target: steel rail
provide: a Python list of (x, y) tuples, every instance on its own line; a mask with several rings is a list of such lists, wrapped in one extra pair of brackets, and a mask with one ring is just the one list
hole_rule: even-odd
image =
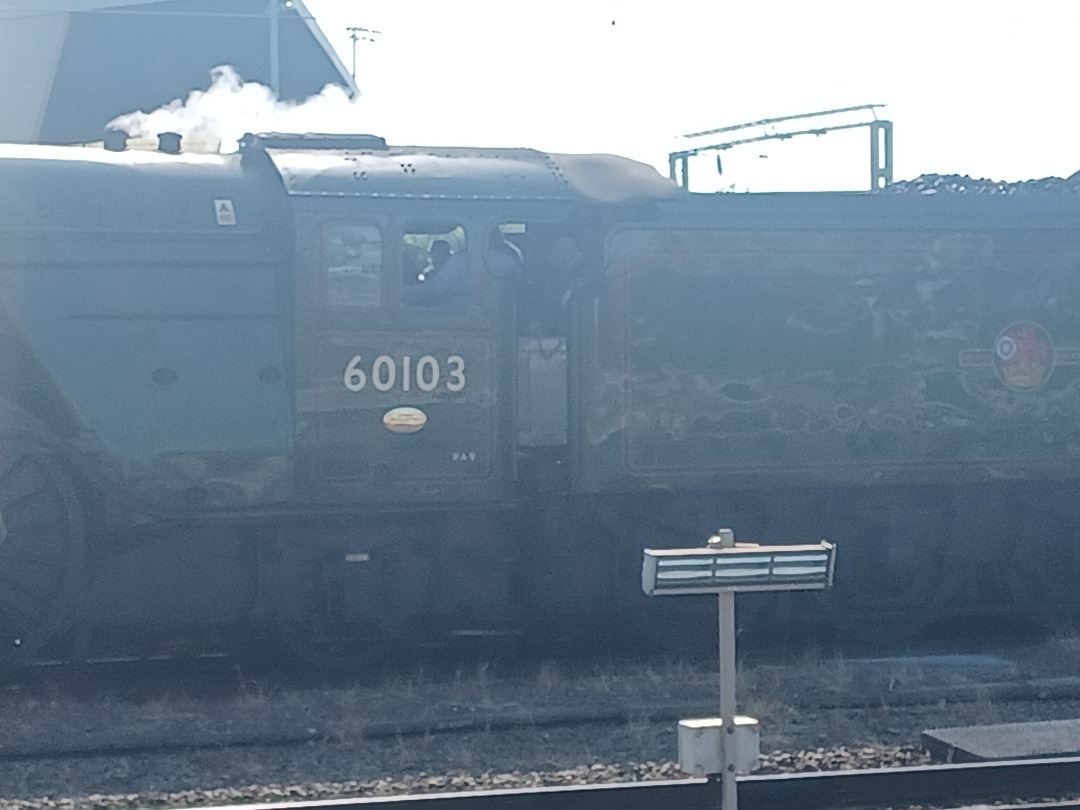
[[(1080, 757), (773, 775), (745, 776), (738, 779), (739, 804), (742, 810), (827, 810), (855, 806), (878, 806), (929, 803), (955, 807), (962, 803), (1068, 795), (1080, 791)], [(491, 790), (232, 806), (228, 810), (462, 810), (653, 810), (664, 807), (680, 810), (715, 810), (720, 804), (720, 782), (699, 778), (636, 783), (575, 785), (542, 788)]]

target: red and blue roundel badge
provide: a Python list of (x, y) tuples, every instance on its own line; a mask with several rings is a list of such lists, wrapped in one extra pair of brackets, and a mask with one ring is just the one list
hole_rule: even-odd
[(1015, 389), (1032, 389), (1041, 387), (1048, 379), (1053, 369), (1055, 360), (1054, 346), (1047, 331), (1036, 323), (1024, 321), (1007, 326), (997, 337), (994, 344), (994, 363), (998, 376), (1006, 386)]

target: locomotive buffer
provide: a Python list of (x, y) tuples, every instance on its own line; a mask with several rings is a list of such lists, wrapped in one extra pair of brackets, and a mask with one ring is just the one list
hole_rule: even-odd
[(642, 588), (648, 596), (667, 595), (718, 594), (719, 613), (720, 717), (680, 721), (678, 733), (679, 761), (681, 770), (698, 775), (720, 776), (722, 785), (721, 810), (737, 810), (736, 774), (750, 772), (759, 756), (759, 733), (756, 719), (736, 717), (735, 592), (823, 589), (832, 585), (836, 546), (825, 541), (813, 544), (773, 546), (735, 543), (733, 530), (720, 528), (704, 548), (655, 550), (645, 549), (642, 573)]

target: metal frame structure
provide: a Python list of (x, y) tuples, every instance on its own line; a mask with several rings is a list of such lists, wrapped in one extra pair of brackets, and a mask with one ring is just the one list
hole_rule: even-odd
[(882, 104), (866, 104), (830, 110), (777, 117), (687, 134), (681, 137), (696, 138), (740, 131), (760, 126), (766, 128), (793, 121), (859, 112), (870, 112), (874, 120), (813, 127), (794, 131), (768, 132), (758, 136), (746, 137), (669, 153), (669, 177), (685, 188), (689, 188), (689, 159), (701, 153), (724, 151), (740, 145), (770, 140), (784, 140), (803, 135), (823, 135), (829, 132), (867, 127), (870, 131), (870, 189), (877, 190), (892, 184), (893, 174), (893, 126), (891, 121), (877, 119), (875, 110), (886, 106)]
[(724, 528), (709, 538), (707, 547), (690, 549), (645, 550), (642, 572), (642, 588), (647, 595), (674, 595), (717, 594), (719, 614), (720, 719), (723, 727), (720, 736), (721, 810), (737, 810), (736, 761), (739, 753), (736, 723), (736, 636), (734, 596), (737, 591), (789, 590), (822, 589), (832, 585), (836, 546), (825, 541), (815, 544), (772, 546), (752, 544), (735, 544), (734, 531)]

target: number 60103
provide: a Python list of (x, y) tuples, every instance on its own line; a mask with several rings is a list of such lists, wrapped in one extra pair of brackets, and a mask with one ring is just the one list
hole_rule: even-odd
[(444, 364), (430, 354), (417, 358), (406, 355), (399, 359), (386, 355), (378, 355), (368, 366), (361, 355), (354, 355), (345, 367), (342, 382), (348, 391), (357, 392), (365, 390), (369, 385), (379, 392), (387, 392), (396, 389), (406, 392), (414, 389), (425, 392), (432, 392), (441, 385), (449, 392), (461, 392), (465, 387), (465, 360), (459, 355), (448, 356)]

